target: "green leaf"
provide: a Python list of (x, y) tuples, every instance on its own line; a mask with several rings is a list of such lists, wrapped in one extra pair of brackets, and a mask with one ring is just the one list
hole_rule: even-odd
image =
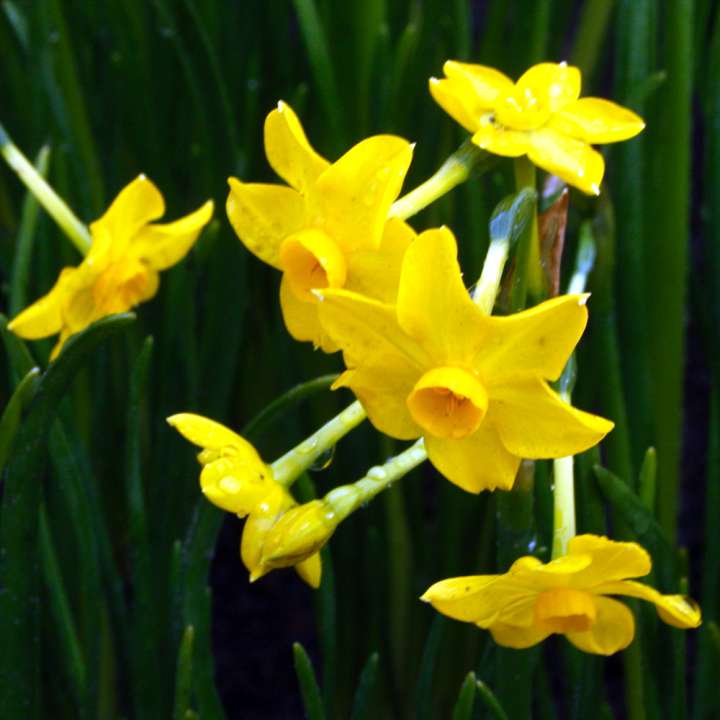
[(505, 711), (495, 695), (492, 691), (482, 680), (477, 680), (477, 686), (478, 692), (483, 703), (487, 709), (491, 712), (493, 717), (497, 720), (509, 720), (509, 716)]
[(0, 596), (0, 645), (3, 649), (0, 659), (0, 716), (35, 719), (38, 711), (40, 671), (39, 640), (39, 561), (37, 549), (38, 513), (42, 495), (41, 483), (46, 454), (47, 436), (59, 405), (77, 372), (101, 343), (134, 320), (134, 314), (105, 317), (69, 340), (61, 354), (41, 378), (26, 418), (17, 434), (16, 445), (6, 470), (0, 530), (0, 584), (5, 590)]
[(416, 717), (420, 720), (430, 720), (433, 716), (433, 678), (440, 645), (447, 621), (442, 615), (436, 615), (433, 620), (424, 646), (416, 689), (415, 696)]
[[(174, 710), (173, 714), (174, 720), (185, 720), (187, 713), (193, 711), (190, 707), (192, 688), (192, 676), (194, 629), (193, 625), (187, 625), (183, 634), (178, 653), (174, 701)], [(149, 677), (145, 677), (146, 683)]]
[(361, 673), (355, 693), (352, 709), (351, 720), (365, 720), (369, 715), (373, 693), (376, 687), (379, 662), (379, 656), (377, 652), (373, 652), (369, 657)]
[(39, 380), (40, 370), (37, 366), (30, 369), (18, 385), (6, 406), (0, 419), (0, 474), (5, 465), (13, 443), (23, 411), (27, 406), (34, 396)]
[(452, 720), (471, 720), (473, 712), (477, 687), (477, 682), (474, 672), (469, 672), (463, 681), (458, 698), (453, 709)]
[(312, 663), (301, 643), (295, 642), (293, 646), (294, 665), (302, 696), (304, 709), (308, 720), (324, 720), (325, 716), (320, 689), (319, 688)]

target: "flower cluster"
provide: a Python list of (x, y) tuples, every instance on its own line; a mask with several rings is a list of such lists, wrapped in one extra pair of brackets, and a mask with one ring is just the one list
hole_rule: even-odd
[[(524, 649), (557, 632), (585, 652), (607, 655), (627, 647), (634, 637), (634, 618), (626, 606), (609, 596), (623, 595), (653, 602), (662, 620), (681, 629), (699, 626), (701, 612), (688, 598), (662, 594), (632, 579), (650, 573), (650, 558), (639, 545), (592, 535), (574, 535), (572, 456), (596, 445), (614, 427), (611, 421), (571, 406), (568, 389), (555, 389), (587, 324), (589, 295), (581, 290), (554, 297), (539, 294), (534, 305), (503, 316), (491, 314), (508, 259), (515, 261), (510, 274), (538, 274), (540, 253), (534, 204), (523, 264), (508, 232), (490, 246), (478, 291), (471, 295), (461, 272), (455, 235), (445, 226), (416, 233), (405, 220), (458, 183), (453, 167), (488, 153), (529, 161), (587, 194), (600, 194), (604, 159), (591, 145), (626, 140), (643, 130), (644, 122), (632, 112), (601, 98), (580, 98), (580, 71), (563, 63), (540, 63), (513, 82), (495, 69), (448, 60), (444, 79), (429, 81), (434, 100), (472, 134), (459, 161), (456, 155), (432, 178), (396, 203), (412, 159), (414, 144), (392, 134), (365, 138), (332, 163), (313, 150), (295, 112), (283, 101), (266, 118), (264, 132), (267, 160), (287, 185), (247, 183), (231, 177), (226, 209), (232, 227), (248, 251), (282, 273), (279, 295), (284, 321), (291, 336), (330, 353), (341, 351), (345, 367), (332, 388), (349, 388), (359, 400), (272, 464), (265, 463), (249, 441), (217, 422), (191, 413), (172, 415), (167, 422), (200, 450), (200, 488), (210, 503), (246, 519), (239, 552), (253, 582), (275, 568), (293, 566), (306, 583), (318, 588), (321, 578), (320, 551), (342, 520), (426, 459), (448, 480), (468, 492), (512, 489), (522, 460), (556, 459), (555, 504), (572, 522), (556, 523), (560, 540), (550, 562), (523, 556), (504, 574), (453, 578), (436, 583), (422, 596), (440, 612), (489, 630), (498, 644)], [(26, 339), (60, 334), (53, 359), (67, 339), (104, 315), (123, 311), (154, 296), (160, 271), (178, 262), (190, 249), (212, 214), (212, 203), (169, 225), (152, 224), (165, 211), (162, 196), (142, 175), (123, 190), (104, 215), (90, 226), (92, 245), (80, 266), (63, 270), (53, 289), (12, 321), (9, 328)], [(321, 498), (298, 506), (289, 489), (296, 478), (367, 416), (376, 429), (392, 438), (417, 442), (351, 484), (336, 487)], [(535, 198), (533, 189), (518, 197)]]

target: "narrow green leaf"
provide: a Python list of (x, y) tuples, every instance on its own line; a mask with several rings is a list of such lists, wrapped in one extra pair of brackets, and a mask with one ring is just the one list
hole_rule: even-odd
[(39, 708), (39, 562), (37, 548), (38, 514), (42, 494), (41, 483), (46, 453), (47, 436), (61, 400), (76, 374), (99, 344), (134, 320), (132, 313), (103, 318), (69, 340), (60, 356), (50, 367), (41, 379), (25, 420), (17, 434), (16, 448), (7, 467), (3, 498), (0, 531), (0, 584), (5, 590), (0, 596), (0, 645), (3, 649), (0, 659), (0, 716), (36, 719)]
[[(10, 289), (9, 312), (12, 318), (28, 305), (28, 282), (35, 234), (39, 209), (39, 204), (34, 194), (28, 191), (24, 199), (12, 270)], [(46, 177), (50, 158), (50, 149), (47, 145), (42, 147), (35, 160), (35, 168), (42, 177)]]
[(62, 674), (67, 678), (74, 700), (78, 718), (87, 717), (86, 690), (87, 673), (85, 660), (65, 588), (61, 571), (48, 525), (46, 509), (41, 505), (39, 517), (39, 544), (44, 581), (48, 592), (50, 609), (53, 619), (55, 632), (59, 635), (63, 661), (59, 664)]
[(477, 682), (474, 672), (469, 672), (463, 682), (456, 702), (453, 711), (452, 720), (471, 720), (473, 712), (477, 687)]
[(355, 693), (352, 709), (351, 720), (364, 720), (369, 717), (370, 708), (372, 707), (372, 696), (376, 686), (379, 662), (379, 656), (377, 652), (373, 652), (369, 657), (361, 673)]
[(583, 79), (583, 85), (590, 85), (600, 51), (605, 39), (615, 0), (585, 0), (580, 18), (571, 56), (572, 64), (578, 66), (581, 71)]
[(433, 619), (423, 650), (415, 696), (416, 717), (420, 720), (430, 720), (433, 716), (433, 679), (440, 645), (447, 622), (443, 616), (438, 614)]
[(249, 437), (258, 437), (272, 422), (281, 417), (301, 401), (319, 392), (329, 389), (338, 376), (337, 374), (327, 374), (297, 385), (268, 404), (253, 418), (243, 428), (242, 435)]
[(477, 688), (481, 699), (486, 708), (490, 711), (493, 717), (497, 720), (509, 720), (509, 716), (505, 711), (495, 695), (492, 691), (482, 680), (477, 680)]
[(300, 643), (296, 642), (293, 645), (294, 664), (297, 678), (299, 683), (305, 712), (308, 720), (324, 720), (325, 716), (320, 689), (319, 688), (312, 663), (304, 648)]
[(6, 463), (19, 425), (22, 413), (34, 396), (39, 381), (40, 369), (34, 366), (25, 376), (18, 385), (6, 406), (0, 419), (0, 475)]
[(11, 370), (11, 375), (14, 385), (29, 373), (36, 364), (25, 343), (18, 337), (7, 329), (8, 320), (4, 315), (0, 314), (0, 331), (6, 351), (9, 357), (9, 362)]
[(178, 653), (175, 688), (173, 720), (185, 720), (188, 713), (192, 711), (190, 707), (192, 689), (194, 626), (187, 625), (183, 634)]
[(657, 455), (655, 449), (651, 447), (647, 451), (640, 469), (638, 490), (638, 494), (643, 504), (650, 512), (654, 513), (656, 498)]

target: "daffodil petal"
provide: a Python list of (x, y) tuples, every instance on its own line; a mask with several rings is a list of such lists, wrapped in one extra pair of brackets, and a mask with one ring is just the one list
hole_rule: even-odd
[(423, 601), (431, 603), (436, 610), (447, 616), (460, 621), (471, 622), (486, 626), (493, 622), (506, 603), (526, 595), (524, 587), (518, 592), (508, 594), (504, 575), (483, 575), (452, 578), (440, 581), (432, 585), (421, 597)]
[(299, 576), (311, 587), (317, 589), (321, 584), (322, 566), (320, 553), (318, 552), (296, 565), (295, 568)]
[(511, 90), (513, 85), (512, 81), (500, 71), (483, 65), (464, 63), (452, 60), (444, 62), (443, 70), (446, 76), (450, 79), (467, 83), (472, 89), (475, 100), (479, 107), (492, 108), (499, 95)]
[(379, 135), (364, 140), (353, 147), (318, 178), (315, 188), (315, 202), (323, 219), (323, 229), (347, 252), (365, 248), (376, 248), (380, 245), (384, 227), (390, 207), (399, 194), (412, 158), (413, 146), (401, 137), (388, 135)]
[(560, 376), (569, 356), (582, 335), (587, 323), (586, 295), (564, 295), (547, 301), (527, 310), (508, 316), (489, 316), (485, 321), (489, 329), (485, 339), (472, 362), (472, 366), (489, 382), (494, 378), (508, 377), (518, 373), (536, 373), (549, 380), (555, 380)]
[(664, 595), (646, 584), (628, 580), (614, 582), (605, 582), (593, 588), (591, 592), (604, 595), (621, 595), (645, 600), (654, 604), (661, 619), (669, 625), (682, 629), (689, 629), (699, 627), (702, 617), (700, 608), (691, 598), (681, 595)]
[(475, 132), (480, 122), (480, 116), (488, 109), (481, 109), (479, 113), (475, 111), (476, 103), (472, 90), (463, 83), (450, 79), (429, 78), (429, 90), (436, 103), (456, 121), (471, 133)]
[(610, 598), (602, 597), (593, 597), (597, 612), (595, 621), (588, 631), (567, 633), (566, 636), (573, 645), (584, 652), (603, 655), (610, 655), (629, 646), (634, 637), (635, 625), (632, 613), (624, 604)]
[(242, 183), (235, 178), (229, 178), (230, 189), (226, 205), (227, 215), (237, 235), (246, 248), (263, 261), (279, 269), (279, 250), (284, 239), (303, 228), (307, 223), (305, 201), (298, 192), (290, 188), (278, 185)]
[(186, 439), (198, 447), (214, 450), (219, 450), (227, 446), (238, 444), (247, 446), (255, 452), (251, 445), (240, 436), (220, 423), (192, 413), (178, 413), (167, 418), (167, 422), (174, 428)]
[(431, 365), (430, 359), (422, 347), (402, 330), (398, 324), (394, 307), (348, 291), (339, 289), (327, 289), (317, 292), (322, 299), (319, 305), (321, 323), (328, 334), (344, 352), (348, 366), (352, 367), (369, 362), (375, 357), (387, 357), (400, 354), (421, 371)]
[(541, 101), (552, 112), (556, 112), (561, 108), (575, 101), (579, 97), (581, 89), (581, 75), (578, 68), (564, 63), (541, 63), (533, 66), (522, 75), (517, 82), (517, 87), (520, 93), (529, 92)]
[(552, 116), (548, 126), (560, 132), (590, 144), (598, 144), (622, 141), (636, 136), (644, 129), (645, 123), (637, 114), (611, 101), (587, 96), (565, 106)]
[(426, 349), (436, 364), (452, 363), (462, 364), (470, 360), (481, 344), (486, 333), (486, 317), (473, 302), (463, 283), (460, 268), (457, 259), (457, 247), (455, 238), (448, 228), (429, 230), (419, 235), (406, 252), (401, 271), (397, 302), (397, 316), (400, 327)]
[(533, 377), (525, 379), (517, 379), (505, 385), (494, 386), (491, 392), (487, 419), (495, 423), (503, 443), (511, 453), (529, 459), (553, 458), (573, 455), (588, 449), (599, 442), (613, 428), (613, 423), (601, 417), (580, 411), (566, 403), (539, 378)]
[(486, 117), (479, 124), (472, 137), (472, 143), (484, 150), (505, 157), (519, 157), (527, 154), (531, 147), (530, 140), (530, 134), (524, 130), (515, 130), (495, 124)]
[(477, 493), (483, 490), (510, 489), (514, 482), (520, 462), (520, 457), (509, 452), (501, 441), (497, 430), (485, 420), (476, 432), (466, 437), (457, 439), (447, 438), (437, 438), (430, 435), (425, 435), (425, 443), (429, 459), (436, 469), (449, 480), (468, 492)]
[(525, 626), (519, 626), (501, 622), (496, 622), (488, 628), (495, 642), (499, 645), (516, 649), (523, 649), (531, 647), (546, 639), (551, 632), (535, 625)]
[(271, 166), (280, 177), (301, 193), (306, 194), (322, 172), (329, 167), (330, 163), (316, 152), (310, 144), (297, 116), (288, 104), (280, 101), (276, 109), (269, 113), (265, 121), (264, 134), (265, 152)]
[(94, 249), (96, 234), (101, 227), (105, 237), (111, 239), (113, 256), (121, 257), (127, 247), (126, 243), (146, 224), (161, 217), (165, 211), (164, 200), (158, 188), (144, 175), (140, 175), (121, 190), (102, 217), (91, 224), (90, 229), (94, 239), (88, 257), (94, 256), (98, 251), (105, 250), (101, 243)]
[(255, 579), (268, 571), (260, 569), (263, 544), (268, 533), (278, 518), (294, 504), (289, 494), (278, 485), (257, 506), (246, 519), (241, 539), (240, 554), (244, 565)]
[(171, 223), (148, 225), (141, 229), (132, 241), (132, 253), (144, 260), (149, 266), (158, 271), (171, 267), (181, 260), (190, 250), (202, 229), (209, 222), (213, 212), (213, 201), (208, 201), (196, 211)]
[(592, 564), (576, 579), (584, 588), (605, 582), (645, 576), (650, 572), (652, 565), (650, 557), (646, 550), (636, 543), (632, 542), (620, 542), (611, 540), (607, 537), (589, 534), (582, 534), (570, 539), (568, 547), (568, 558), (577, 555), (592, 557)]
[(59, 333), (63, 325), (62, 312), (62, 305), (66, 296), (70, 278), (77, 272), (77, 268), (63, 268), (55, 284), (49, 292), (24, 310), (8, 324), (8, 329), (20, 337), (28, 339), (38, 339)]
[(378, 300), (382, 302), (392, 304), (396, 303), (402, 261), (408, 247), (415, 237), (415, 233), (409, 225), (398, 218), (390, 218), (385, 226), (380, 247), (376, 250), (368, 249), (358, 251), (347, 256), (348, 272), (345, 284), (346, 289)]
[(343, 373), (332, 388), (349, 387), (359, 399), (367, 413), (371, 423), (384, 434), (397, 439), (406, 440), (418, 438), (422, 432), (410, 415), (406, 401), (418, 376), (417, 370), (402, 354), (394, 353), (375, 358), (372, 363), (365, 363), (354, 369)]
[(528, 152), (529, 159), (541, 168), (588, 194), (598, 195), (604, 172), (604, 161), (602, 155), (585, 142), (561, 133), (549, 127), (529, 133), (530, 145)]
[(256, 457), (246, 458), (239, 456), (222, 456), (204, 466), (200, 475), (201, 490), (208, 500), (225, 511), (234, 513), (241, 517), (248, 515), (268, 493), (271, 483), (270, 470)]
[(320, 347), (324, 352), (329, 353), (337, 351), (338, 347), (332, 340), (321, 324), (319, 316), (319, 305), (317, 301), (305, 301), (299, 298), (290, 286), (288, 279), (283, 275), (280, 288), (280, 303), (284, 321), (289, 334), (296, 340), (303, 342), (311, 341), (316, 347)]

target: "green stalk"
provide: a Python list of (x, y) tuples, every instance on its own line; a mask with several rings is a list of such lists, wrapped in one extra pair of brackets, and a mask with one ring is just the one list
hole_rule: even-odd
[[(537, 209), (535, 209), (530, 232), (527, 261), (527, 280), (529, 294), (535, 299), (540, 298), (543, 291), (542, 268), (540, 258), (539, 233), (538, 228)], [(525, 187), (537, 192), (537, 173), (534, 165), (526, 156), (515, 158), (514, 165), (515, 181), (517, 192), (521, 192)]]
[(416, 214), (429, 205), (452, 190), (456, 186), (466, 181), (474, 171), (479, 174), (487, 170), (494, 161), (484, 152), (467, 140), (455, 151), (431, 177), (419, 186), (396, 201), (391, 207), (390, 216), (406, 219)]
[(82, 255), (86, 255), (92, 242), (88, 229), (73, 213), (68, 206), (47, 182), (39, 171), (33, 166), (9, 137), (2, 125), (0, 125), (0, 152), (10, 167), (56, 222), (60, 228), (76, 247)]
[(592, 78), (597, 62), (601, 47), (605, 39), (615, 0), (586, 0), (583, 7), (571, 55), (571, 63), (580, 68), (585, 85)]

